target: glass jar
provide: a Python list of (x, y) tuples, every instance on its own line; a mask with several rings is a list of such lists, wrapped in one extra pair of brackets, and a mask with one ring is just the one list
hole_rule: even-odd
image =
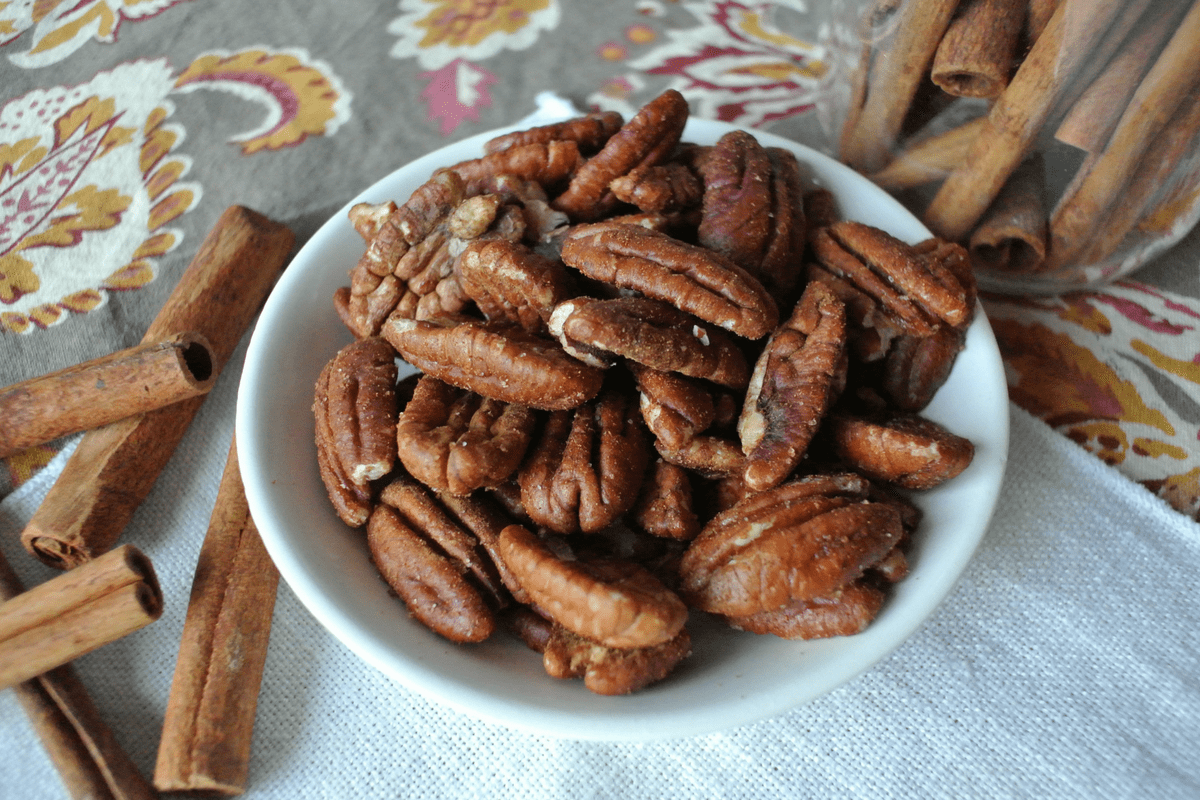
[(896, 196), (937, 235), (967, 245), (982, 288), (1011, 293), (1051, 293), (1093, 287), (1129, 274), (1184, 236), (1200, 217), (1200, 0), (829, 0), (829, 25), (824, 28), (829, 57), (825, 100), (817, 110), (839, 157)]

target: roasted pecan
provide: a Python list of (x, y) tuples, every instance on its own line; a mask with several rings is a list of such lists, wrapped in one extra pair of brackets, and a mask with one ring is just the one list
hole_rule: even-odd
[(353, 227), (368, 244), (378, 234), (387, 220), (397, 209), (395, 202), (390, 200), (382, 203), (374, 204), (363, 202), (355, 204), (347, 213)]
[(670, 447), (661, 441), (656, 441), (655, 449), (664, 460), (691, 470), (707, 478), (720, 478), (745, 472), (746, 459), (737, 441), (723, 436), (703, 434), (694, 437), (685, 444), (678, 447)]
[(563, 560), (534, 535), (521, 526), (511, 525), (501, 531), (499, 550), (504, 561), (539, 609), (568, 630), (606, 646), (623, 649), (649, 647), (669, 641), (679, 634), (687, 617), (687, 608), (679, 598), (645, 569), (623, 561), (589, 562)]
[(578, 171), (583, 163), (577, 143), (567, 140), (523, 144), (487, 154), (479, 158), (466, 160), (444, 168), (435, 173), (435, 177), (446, 172), (453, 173), (461, 179), (467, 196), (481, 194), (496, 175), (509, 175), (519, 179), (534, 181), (548, 189), (562, 183)]
[(488, 638), (495, 629), (494, 614), (479, 592), (463, 574), (458, 566), (419, 534), (390, 505), (378, 505), (367, 522), (367, 542), (373, 561), (385, 581), (402, 600), (416, 619), (435, 632), (453, 641), (462, 642), (478, 642)]
[(889, 504), (865, 502), (866, 480), (849, 475), (805, 477), (752, 495), (714, 518), (690, 545), (680, 564), (683, 596), (696, 607), (709, 612), (740, 617), (778, 609), (792, 602), (829, 596), (885, 557), (902, 537), (903, 530), (897, 510)]
[(862, 632), (877, 615), (886, 596), (883, 591), (862, 581), (856, 581), (839, 588), (831, 596), (794, 601), (778, 609), (740, 617), (726, 617), (729, 624), (736, 629), (759, 634), (772, 634), (786, 639), (803, 640), (853, 635)]
[(831, 272), (818, 262), (807, 266), (808, 281), (818, 281), (828, 286), (845, 305), (847, 318), (847, 342), (850, 352), (858, 362), (871, 363), (884, 359), (889, 353), (895, 340), (904, 335), (905, 326), (875, 299), (841, 276)]
[(873, 479), (890, 483), (905, 489), (918, 490), (930, 489), (960, 474), (973, 460), (974, 448), (971, 442), (954, 434), (935, 422), (912, 414), (899, 414), (876, 420), (838, 414), (830, 418), (830, 432), (837, 455), (850, 467)]
[(608, 647), (574, 633), (561, 625), (553, 625), (543, 650), (543, 665), (548, 675), (557, 678), (582, 678), (587, 689), (599, 695), (614, 696), (628, 694), (662, 680), (691, 652), (691, 639), (686, 627), (668, 641), (653, 646), (628, 649)]
[(490, 606), (500, 607), (508, 603), (508, 593), (495, 563), (494, 548), (499, 532), (510, 522), (498, 511), (468, 500), (456, 505), (447, 504), (445, 495), (434, 496), (427, 487), (404, 475), (398, 475), (381, 491), (379, 499), (397, 512), (406, 524), (416, 532), (439, 553), (449, 559), (460, 573), (471, 577), (474, 587), (480, 590)]
[(485, 143), (484, 148), (485, 153), (495, 153), (512, 147), (536, 143), (547, 144), (552, 141), (569, 140), (576, 142), (581, 153), (590, 154), (600, 150), (612, 135), (622, 127), (625, 119), (616, 111), (602, 111), (551, 124), (531, 128), (497, 136)]
[(363, 524), (370, 494), (369, 483), (391, 472), (396, 458), (395, 431), (397, 412), (395, 389), (397, 371), (392, 348), (382, 339), (372, 337), (357, 341), (341, 349), (323, 368), (316, 385), (313, 408), (316, 425), (316, 442), (324, 481), (339, 515), (352, 527)]
[(688, 542), (700, 532), (701, 524), (692, 506), (692, 489), (687, 471), (660, 458), (654, 463), (644, 484), (641, 496), (632, 513), (632, 520), (639, 529), (656, 536)]
[(527, 406), (502, 402), (451, 386), (429, 375), (424, 375), (395, 425), (400, 459), (409, 473), (431, 488), (463, 496), (479, 488), (499, 485), (515, 473), (531, 440), (536, 423), (534, 412)]
[(837, 201), (832, 192), (825, 188), (820, 187), (804, 191), (802, 201), (807, 233), (806, 240), (810, 242), (817, 229), (828, 226), (838, 221), (841, 217), (837, 207)]
[(703, 320), (750, 339), (758, 339), (773, 330), (778, 321), (778, 310), (772, 298), (759, 281), (729, 260), (705, 248), (688, 244), (661, 233), (638, 226), (606, 223), (576, 226), (569, 234), (561, 252), (564, 262), (592, 278), (626, 289), (633, 289), (649, 297), (665, 301)]
[(697, 234), (701, 244), (721, 254), (748, 271), (754, 271), (761, 260), (770, 230), (772, 168), (768, 154), (753, 135), (744, 131), (732, 131), (722, 136), (715, 145), (698, 160), (697, 167), (704, 184), (703, 215)]
[(699, 178), (685, 164), (669, 162), (661, 165), (638, 167), (626, 174), (611, 180), (609, 187), (614, 195), (621, 201), (635, 206), (643, 212), (658, 213), (672, 212), (691, 207), (699, 203), (703, 196), (704, 188)]
[(585, 221), (598, 219), (611, 213), (619, 202), (608, 186), (612, 180), (640, 166), (652, 166), (666, 161), (679, 140), (688, 117), (688, 104), (676, 90), (668, 90), (638, 111), (636, 115), (608, 140), (600, 151), (589, 159), (578, 169), (565, 191), (552, 202), (553, 207), (568, 214), (574, 220)]
[(845, 278), (879, 302), (903, 322), (909, 333), (920, 336), (930, 335), (942, 322), (955, 327), (967, 323), (972, 310), (966, 302), (966, 292), (947, 270), (931, 269), (932, 260), (924, 253), (877, 228), (853, 221), (841, 221), (821, 229), (814, 237), (813, 247), (818, 260), (833, 273)]
[(568, 351), (594, 358), (597, 350), (619, 356), (660, 371), (676, 372), (736, 388), (744, 387), (749, 377), (749, 368), (742, 352), (724, 331), (703, 324), (669, 303), (644, 297), (629, 297), (601, 300), (579, 296), (555, 307), (549, 321), (550, 331)]
[(640, 407), (645, 423), (660, 445), (669, 449), (684, 447), (698, 434), (708, 429), (716, 421), (717, 409), (712, 392), (706, 389), (700, 382), (677, 373), (665, 372), (638, 365), (631, 365), (640, 395)]
[(566, 272), (561, 263), (542, 256), (517, 243), (499, 239), (473, 242), (459, 256), (455, 268), (462, 288), (489, 320), (504, 320), (515, 322), (530, 333), (544, 332), (552, 309), (569, 295)]
[(839, 382), (844, 380), (846, 331), (844, 305), (825, 285), (815, 282), (808, 285), (791, 318), (774, 333), (756, 363), (738, 427), (743, 450), (748, 456), (743, 479), (752, 490), (760, 491), (779, 484), (798, 465), (819, 425), (839, 390)]
[(518, 475), (522, 502), (526, 512), (534, 522), (560, 533), (597, 531), (612, 523), (632, 507), (637, 498), (650, 453), (648, 441), (633, 399), (615, 391), (606, 390), (595, 400), (570, 411), (557, 411), (550, 415), (538, 440), (531, 450)]
[(568, 355), (555, 342), (530, 335), (515, 326), (504, 326), (450, 318), (423, 321), (392, 317), (383, 328), (383, 335), (405, 360), (421, 371), (453, 385), (502, 401), (548, 410), (573, 408), (598, 394), (603, 381), (603, 372), (587, 365)]

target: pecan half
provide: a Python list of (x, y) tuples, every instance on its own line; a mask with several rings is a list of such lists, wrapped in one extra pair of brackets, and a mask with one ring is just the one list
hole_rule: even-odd
[(649, 647), (671, 641), (682, 629), (688, 613), (681, 599), (643, 568), (624, 562), (585, 562), (562, 560), (534, 535), (520, 525), (510, 525), (501, 532), (499, 546), (501, 556), (538, 608), (568, 630), (606, 646), (623, 649)]
[(316, 385), (313, 408), (316, 425), (316, 442), (324, 481), (336, 508), (344, 521), (354, 526), (363, 525), (366, 499), (370, 496), (368, 484), (392, 471), (396, 457), (395, 432), (397, 409), (395, 390), (397, 371), (393, 349), (382, 339), (372, 337), (357, 341), (341, 349), (323, 368)]
[(519, 244), (499, 239), (473, 242), (461, 253), (455, 267), (462, 288), (489, 320), (504, 320), (515, 322), (530, 333), (544, 332), (553, 307), (568, 297), (567, 276), (561, 263), (542, 256)]
[(601, 111), (566, 120), (562, 122), (539, 126), (494, 137), (484, 144), (485, 153), (494, 153), (516, 146), (538, 143), (547, 144), (552, 141), (569, 140), (576, 142), (581, 153), (590, 154), (600, 150), (610, 137), (624, 125), (624, 118), (616, 111)]
[(686, 627), (668, 641), (653, 646), (628, 649), (608, 647), (574, 633), (561, 625), (554, 625), (545, 643), (543, 651), (543, 665), (549, 676), (562, 679), (582, 678), (588, 691), (605, 696), (616, 696), (628, 694), (662, 680), (691, 652), (691, 639)]
[(905, 489), (918, 490), (930, 489), (960, 474), (972, 461), (975, 449), (969, 440), (955, 435), (934, 421), (910, 414), (898, 414), (878, 421), (838, 413), (830, 421), (830, 431), (836, 453), (848, 466), (873, 479), (890, 483)]
[(635, 206), (643, 212), (658, 213), (672, 212), (695, 206), (703, 197), (704, 188), (699, 178), (685, 165), (677, 162), (669, 162), (661, 165), (637, 167), (628, 173), (612, 180), (609, 186), (613, 194), (621, 201)]
[(805, 477), (748, 497), (730, 509), (716, 516), (690, 545), (680, 564), (681, 591), (690, 604), (709, 612), (740, 617), (778, 609), (791, 602), (827, 596), (861, 576), (864, 570), (884, 558), (904, 535), (898, 511), (889, 504), (865, 502), (866, 481), (851, 475)]
[(679, 448), (684, 446), (698, 434), (708, 429), (717, 418), (717, 410), (712, 393), (697, 381), (675, 373), (656, 370), (639, 365), (631, 365), (640, 395), (640, 408), (645, 422), (659, 444), (667, 448)]
[(757, 339), (769, 333), (778, 322), (778, 310), (773, 299), (758, 280), (729, 260), (705, 248), (685, 243), (662, 233), (634, 225), (597, 223), (577, 226), (570, 231), (562, 249), (563, 261), (589, 277), (626, 289), (633, 289), (649, 297), (665, 301), (695, 316), (746, 338)]
[(487, 639), (495, 629), (494, 614), (477, 590), (454, 563), (423, 538), (389, 505), (379, 505), (373, 512), (367, 524), (367, 542), (373, 560), (383, 579), (402, 600), (416, 619), (435, 632), (455, 642), (477, 642)]
[(382, 334), (406, 361), (421, 371), (448, 383), (501, 401), (550, 410), (573, 408), (599, 393), (604, 373), (573, 358), (554, 342), (533, 336), (516, 327), (447, 318), (425, 321), (392, 317), (384, 326)]
[(579, 167), (565, 191), (551, 202), (553, 207), (568, 214), (574, 220), (594, 220), (610, 214), (619, 202), (609, 188), (610, 181), (640, 166), (652, 166), (666, 161), (679, 140), (688, 117), (688, 103), (676, 90), (668, 90), (641, 108), (634, 117), (606, 142), (603, 148)]
[(676, 372), (736, 388), (744, 387), (749, 377), (749, 368), (742, 352), (724, 331), (700, 324), (696, 319), (665, 302), (643, 297), (629, 297), (601, 300), (585, 297), (578, 297), (559, 304), (550, 315), (549, 328), (569, 352), (583, 352), (594, 358), (597, 350), (619, 356), (660, 371)]
[(844, 305), (825, 285), (815, 282), (808, 285), (791, 318), (774, 333), (756, 363), (738, 427), (743, 450), (748, 456), (743, 479), (752, 490), (763, 490), (779, 484), (797, 466), (838, 391), (839, 382), (844, 380), (846, 339)]
[(853, 635), (862, 632), (877, 615), (885, 599), (884, 591), (861, 581), (856, 581), (839, 588), (831, 596), (794, 601), (778, 609), (740, 617), (726, 617), (733, 628), (759, 634), (772, 634), (786, 639), (803, 640)]
[(549, 416), (539, 439), (530, 451), (518, 475), (522, 504), (532, 521), (560, 533), (601, 530), (627, 512), (636, 501), (649, 458), (650, 448), (636, 408), (631, 399), (608, 389), (595, 400), (570, 411), (556, 411)]
[(396, 423), (396, 436), (400, 459), (409, 473), (431, 488), (463, 496), (479, 488), (499, 485), (515, 473), (532, 438), (536, 422), (534, 412), (528, 406), (502, 402), (454, 387), (429, 375), (424, 375)]
[(533, 181), (547, 189), (559, 185), (577, 172), (584, 163), (576, 143), (568, 140), (543, 142), (518, 145), (490, 153), (478, 158), (466, 160), (444, 168), (435, 173), (435, 177), (448, 172), (457, 176), (463, 182), (466, 196), (482, 193), (496, 175), (508, 175), (519, 179)]
[(744, 131), (732, 131), (722, 136), (698, 161), (697, 167), (704, 184), (703, 214), (698, 231), (698, 239), (701, 244), (721, 254), (753, 274), (761, 261), (770, 229), (772, 167), (768, 154), (753, 135)]

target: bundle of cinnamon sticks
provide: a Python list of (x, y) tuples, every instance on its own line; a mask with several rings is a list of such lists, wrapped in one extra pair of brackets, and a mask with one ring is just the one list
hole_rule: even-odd
[(0, 557), (0, 689), (13, 686), (72, 797), (149, 798), (158, 790), (204, 790), (236, 795), (245, 787), (256, 701), (265, 659), (278, 576), (249, 516), (233, 445), (195, 574), (152, 788), (118, 747), (67, 662), (140, 629), (161, 616), (164, 599), (149, 558), (132, 545), (113, 546), (156, 480), (283, 268), (295, 240), (289, 228), (242, 207), (231, 207), (221, 216), (138, 346), (0, 390), (0, 457), (72, 432), (87, 431), (21, 538), (28, 552), (64, 573), (27, 590)]
[(934, 234), (968, 245), (977, 270), (1030, 283), (1042, 280), (1063, 285), (1091, 280), (1171, 231), (1180, 236), (1200, 212), (1200, 68), (1200, 1), (1112, 0), (873, 0), (858, 29), (862, 45), (839, 145), (841, 158), (919, 211)]

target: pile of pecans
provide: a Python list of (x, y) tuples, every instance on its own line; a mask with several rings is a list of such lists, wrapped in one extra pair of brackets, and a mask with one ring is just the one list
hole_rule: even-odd
[[(680, 141), (689, 108), (680, 94), (668, 90), (627, 121), (609, 111), (490, 140), (485, 155), (438, 171), (403, 204), (356, 205), (349, 215), (368, 246), (333, 305), (356, 339), (328, 362), (317, 383), (314, 407), (320, 471), (337, 514), (350, 526), (364, 527), (375, 566), (416, 619), (451, 641), (478, 643), (504, 627), (541, 654), (549, 675), (581, 678), (593, 693), (625, 694), (664, 678), (692, 650), (686, 623), (691, 609), (721, 616), (737, 629), (798, 639), (856, 634), (870, 622), (907, 568), (904, 552), (921, 514), (904, 493), (931, 488), (961, 472), (972, 461), (973, 445), (918, 414), (949, 375), (975, 308), (975, 289), (962, 247), (935, 240), (910, 246), (873, 227), (837, 219), (827, 190), (805, 189), (792, 151), (761, 146), (748, 132), (731, 132), (709, 147)], [(397, 355), (419, 372), (398, 381)]]

